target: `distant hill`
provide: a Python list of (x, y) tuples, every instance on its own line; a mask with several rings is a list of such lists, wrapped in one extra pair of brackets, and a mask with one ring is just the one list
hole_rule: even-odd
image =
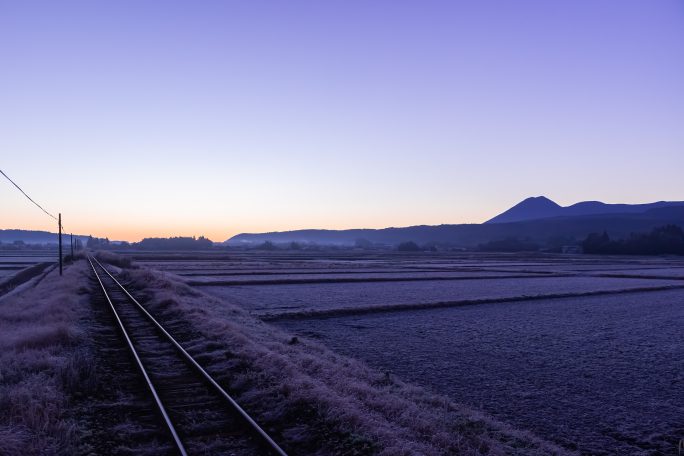
[[(27, 244), (58, 244), (58, 234), (45, 231), (37, 231), (14, 229), (0, 229), (0, 242), (5, 243), (12, 243), (16, 241), (21, 241)], [(87, 242), (88, 236), (75, 235), (73, 240), (80, 239), (83, 243)], [(68, 235), (64, 235), (63, 240), (65, 243), (68, 239)]]
[(484, 223), (505, 223), (544, 218), (553, 217), (562, 215), (563, 207), (543, 196), (537, 197), (530, 197), (517, 204), (504, 212)]
[(553, 201), (543, 196), (539, 196), (526, 199), (502, 213), (485, 222), (486, 224), (499, 223), (506, 223), (562, 216), (576, 216), (644, 213), (650, 210), (665, 207), (684, 206), (684, 202), (669, 202), (663, 201), (645, 204), (608, 204), (597, 201), (589, 201), (581, 202), (565, 207), (559, 205)]
[(358, 241), (387, 245), (395, 245), (406, 242), (447, 244), (456, 247), (473, 248), (483, 243), (510, 238), (526, 239), (544, 246), (549, 246), (583, 240), (589, 233), (606, 231), (614, 238), (626, 237), (632, 233), (649, 231), (656, 227), (671, 224), (684, 226), (684, 205), (666, 205), (662, 207), (656, 207), (639, 213), (597, 214), (551, 217), (505, 223), (468, 224), (429, 226), (416, 226), (400, 228), (335, 230), (302, 230), (253, 234), (239, 234), (226, 241), (227, 246), (246, 246), (255, 245), (269, 241), (275, 243), (313, 243), (325, 245), (353, 245)]

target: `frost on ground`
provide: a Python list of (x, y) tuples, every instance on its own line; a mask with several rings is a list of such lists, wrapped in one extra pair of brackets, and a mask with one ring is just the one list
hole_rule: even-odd
[(432, 271), (424, 272), (408, 272), (384, 271), (372, 273), (352, 271), (332, 272), (324, 272), (315, 271), (304, 273), (257, 274), (257, 273), (248, 275), (244, 274), (237, 275), (226, 273), (182, 273), (178, 275), (186, 278), (190, 285), (209, 286), (239, 284), (243, 285), (258, 284), (271, 284), (275, 285), (291, 283), (293, 281), (301, 283), (312, 282), (336, 282), (341, 283), (366, 282), (396, 281), (403, 280), (407, 281), (426, 280), (455, 280), (472, 278), (476, 279), (485, 278), (527, 277), (530, 275), (496, 272), (468, 272), (458, 271), (436, 272)]
[(337, 354), (311, 341), (299, 340), (284, 332), (252, 317), (245, 311), (147, 269), (123, 269), (122, 278), (137, 290), (149, 310), (165, 323), (190, 325), (198, 336), (184, 342), (187, 347), (236, 397), (243, 406), (293, 454), (372, 454), (393, 455), (500, 454), (565, 454), (563, 450), (528, 433), (498, 422), (483, 414), (404, 382), (393, 376), (369, 368), (360, 362)]
[(601, 291), (615, 292), (632, 289), (678, 286), (684, 285), (680, 281), (633, 278), (611, 278), (578, 276), (564, 277), (545, 276), (530, 278), (506, 279), (489, 277), (481, 280), (434, 281), (402, 282), (310, 284), (293, 285), (208, 287), (203, 289), (210, 294), (227, 299), (262, 317), (276, 317), (362, 313), (367, 310), (372, 312), (375, 308), (408, 307), (419, 307), (424, 304), (428, 307), (436, 303), (457, 303), (469, 300), (498, 299), (564, 294), (592, 293)]
[[(561, 454), (565, 451), (520, 429), (529, 429), (549, 440), (588, 453), (665, 454), (682, 431), (682, 375), (681, 291), (480, 305), (460, 308), (284, 321), (282, 330), (248, 315), (257, 303), (267, 309), (289, 306), (362, 307), (386, 303), (388, 296), (407, 304), (442, 295), (503, 296), (512, 291), (527, 294), (547, 290), (616, 290), (647, 285), (681, 285), (681, 281), (627, 278), (636, 275), (678, 276), (682, 269), (677, 264), (633, 262), (620, 265), (608, 262), (585, 264), (501, 261), (487, 266), (470, 259), (468, 265), (484, 276), (497, 271), (576, 271), (583, 275), (510, 280), (503, 279), (375, 284), (282, 285), (232, 288), (251, 292), (230, 303), (187, 286), (168, 273), (131, 268), (126, 258), (102, 255), (134, 288), (146, 305), (165, 323), (188, 329), (183, 343), (291, 454), (305, 455)], [(98, 376), (97, 333), (93, 332), (90, 271), (83, 260), (67, 267), (63, 279), (51, 271), (34, 288), (18, 289), (0, 299), (0, 455), (82, 454), (91, 429), (86, 415), (103, 416), (107, 409), (93, 403), (94, 391), (115, 390)], [(399, 274), (410, 267), (455, 270), (451, 262), (406, 261), (394, 270)], [(133, 413), (110, 428), (123, 437), (141, 432)], [(352, 264), (308, 263), (310, 271), (352, 271)], [(258, 272), (278, 272), (280, 265), (261, 260)], [(318, 337), (335, 352), (306, 337), (295, 338), (291, 330)], [(587, 277), (604, 273), (625, 274), (625, 278)], [(306, 269), (301, 263), (289, 262), (283, 270)], [(373, 267), (390, 268), (389, 262), (377, 261)], [(85, 449), (98, 450), (95, 439)], [(240, 263), (238, 259), (231, 267), (240, 273)], [(120, 400), (134, 405), (130, 396)]]
[(0, 300), (0, 454), (8, 456), (42, 454), (74, 454), (77, 437), (74, 421), (65, 416), (69, 406), (69, 397), (76, 392), (86, 390), (88, 386), (88, 360), (79, 355), (79, 345), (85, 338), (78, 321), (87, 305), (85, 265), (81, 262), (65, 268), (63, 278), (55, 270), (47, 275), (39, 286)]
[[(680, 257), (630, 257), (456, 253), (403, 255), (355, 252), (320, 262), (329, 255), (234, 254), (232, 259), (209, 265), (205, 262), (161, 263), (152, 266), (194, 278), (205, 275), (210, 281), (291, 277), (295, 274), (329, 278), (356, 276), (387, 275), (471, 274), (482, 276), (479, 280), (421, 282), (206, 286), (199, 288), (262, 317), (273, 317), (281, 328), (299, 335), (302, 340), (314, 339), (341, 354), (360, 359), (377, 369), (392, 372), (403, 379), (489, 413), (506, 422), (586, 454), (675, 455), (677, 442), (684, 437), (684, 360), (682, 327), (684, 316), (684, 260)], [(506, 280), (494, 274), (545, 275), (541, 278)], [(206, 301), (220, 314), (220, 301)], [(464, 302), (477, 305), (456, 307)], [(565, 298), (550, 300), (553, 295)]]
[[(436, 395), (405, 383), (393, 376), (370, 369), (358, 361), (337, 355), (317, 344), (299, 340), (284, 332), (251, 317), (245, 311), (144, 269), (124, 269), (122, 275), (134, 284), (150, 309), (165, 322), (192, 326), (192, 339), (184, 341), (189, 349), (286, 448), (299, 455), (352, 455), (373, 454), (398, 455), (485, 454), (564, 454), (562, 450), (547, 442)], [(102, 402), (92, 402), (104, 388), (113, 389), (97, 375), (99, 363), (94, 343), (91, 270), (83, 260), (66, 267), (63, 278), (53, 271), (34, 287), (0, 299), (0, 452), (3, 456), (101, 453), (112, 454), (93, 445), (91, 424), (85, 416), (105, 417), (108, 413)], [(121, 436), (140, 434), (135, 415), (122, 416), (119, 424), (107, 422), (109, 432)], [(154, 454), (157, 443), (151, 441), (147, 454)], [(135, 398), (122, 396), (119, 400), (133, 404)], [(125, 267), (126, 261), (108, 258)]]
[(278, 323), (285, 329), (299, 335), (316, 338), (336, 352), (356, 357), (379, 369), (386, 369), (410, 381), (492, 414), (498, 418), (587, 455), (675, 455), (678, 441), (684, 437), (684, 290), (654, 292), (496, 304), (320, 319), (286, 320)]

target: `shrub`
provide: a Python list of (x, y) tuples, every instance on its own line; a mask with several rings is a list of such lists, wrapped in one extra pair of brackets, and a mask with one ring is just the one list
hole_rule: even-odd
[(94, 255), (99, 261), (113, 265), (122, 268), (130, 268), (132, 265), (131, 258), (124, 256), (115, 254), (111, 252), (105, 251), (99, 251)]

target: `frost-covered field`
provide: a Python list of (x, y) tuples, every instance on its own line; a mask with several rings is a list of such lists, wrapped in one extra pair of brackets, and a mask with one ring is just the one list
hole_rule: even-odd
[(437, 280), (355, 283), (293, 284), (262, 286), (218, 286), (202, 287), (206, 292), (228, 299), (261, 316), (281, 317), (289, 313), (299, 314), (304, 313), (314, 315), (321, 313), (328, 315), (337, 311), (347, 313), (351, 311), (361, 313), (383, 306), (416, 306), (440, 303), (459, 303), (465, 301), (514, 298), (542, 295), (619, 291), (649, 287), (669, 287), (678, 285), (670, 280), (660, 280), (574, 276), (570, 277), (545, 276), (533, 278), (498, 278), (454, 280)]
[(503, 278), (513, 276), (517, 277), (534, 276), (533, 274), (494, 272), (429, 271), (407, 272), (385, 271), (367, 272), (349, 271), (321, 272), (313, 272), (280, 274), (270, 273), (266, 274), (260, 273), (246, 274), (242, 275), (221, 273), (184, 273), (178, 274), (193, 282), (200, 282), (210, 285), (218, 286), (227, 282), (236, 282), (270, 284), (288, 283), (286, 281), (310, 282), (323, 281), (330, 282), (337, 281), (341, 282), (364, 281), (389, 281), (398, 279), (413, 280), (433, 279), (434, 280), (497, 277)]
[(511, 424), (586, 454), (676, 454), (676, 445), (684, 433), (684, 259), (540, 255), (460, 254), (414, 255), (347, 253), (330, 254), (246, 253), (208, 260), (156, 259), (138, 262), (184, 281), (262, 317), (271, 317), (273, 323), (302, 337), (314, 339), (343, 354), (361, 359), (375, 367), (491, 414)]
[[(24, 266), (24, 267), (41, 262), (52, 262), (57, 261), (57, 250), (49, 251), (0, 251), (0, 266)], [(68, 253), (65, 249), (65, 254)]]
[(361, 358), (369, 364), (488, 412), (518, 427), (530, 430), (569, 448), (577, 448), (588, 454), (654, 454), (673, 454), (677, 439), (684, 436), (684, 291), (661, 292), (480, 305), (466, 307), (331, 318), (282, 321), (281, 326), (301, 335), (318, 339), (334, 350)]
[(44, 271), (44, 267), (49, 263), (57, 262), (56, 251), (6, 251), (0, 250), (0, 297), (8, 293), (22, 284)]

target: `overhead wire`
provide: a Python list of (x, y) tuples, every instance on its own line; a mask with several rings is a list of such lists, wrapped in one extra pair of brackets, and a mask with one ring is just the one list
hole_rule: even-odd
[(53, 215), (45, 209), (34, 200), (17, 184), (4, 172), (0, 168), (0, 173), (10, 182), (30, 201), (40, 209), (46, 214), (56, 221), (59, 221), (58, 218)]
[[(43, 207), (34, 200), (15, 182), (3, 171), (0, 168), (0, 173), (15, 187), (32, 203), (40, 209), (40, 210), (53, 219), (58, 222), (59, 230), (59, 273), (61, 277), (63, 270), (62, 243), (62, 236), (64, 231), (64, 227), (61, 220), (61, 213), (59, 214), (59, 218), (55, 216), (49, 212)], [(73, 236), (72, 238), (72, 254), (73, 252)]]

